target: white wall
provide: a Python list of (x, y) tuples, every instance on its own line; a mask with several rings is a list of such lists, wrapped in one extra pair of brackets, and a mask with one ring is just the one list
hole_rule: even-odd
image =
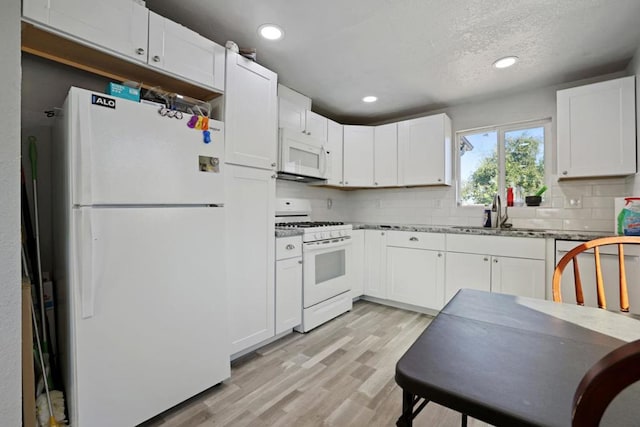
[[(509, 215), (515, 227), (570, 230), (590, 230), (613, 231), (613, 198), (628, 195), (628, 186), (623, 178), (573, 181), (558, 183), (555, 162), (555, 137), (556, 93), (558, 89), (620, 77), (627, 74), (622, 72), (582, 81), (532, 90), (508, 96), (460, 105), (431, 113), (445, 112), (451, 117), (454, 132), (482, 127), (530, 120), (552, 118), (551, 141), (546, 141), (546, 180), (549, 187), (543, 204), (540, 208), (522, 207), (509, 209)], [(361, 190), (350, 193), (346, 201), (349, 220), (359, 222), (453, 225), (481, 225), (483, 207), (457, 207), (455, 180), (451, 187), (429, 187), (405, 189)], [(567, 208), (569, 198), (580, 198), (582, 203), (580, 208)]]
[(8, 426), (17, 426), (21, 424), (21, 414), (20, 313), (21, 302), (20, 297), (20, 195), (19, 191), (20, 137), (20, 0), (8, 0), (3, 2), (0, 17), (0, 92), (0, 112), (0, 191), (1, 195), (0, 212), (0, 407), (0, 424)]

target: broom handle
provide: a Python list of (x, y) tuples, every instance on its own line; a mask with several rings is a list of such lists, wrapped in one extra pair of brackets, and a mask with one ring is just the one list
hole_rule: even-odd
[(36, 138), (33, 136), (29, 136), (29, 156), (31, 164), (31, 171), (33, 187), (34, 214), (36, 245), (36, 252), (38, 275), (38, 283), (40, 303), (40, 311), (42, 328), (41, 328), (43, 339), (43, 346), (46, 353), (48, 354), (48, 349), (46, 337), (46, 316), (42, 275), (41, 254), (39, 230), (37, 183), (37, 153)]

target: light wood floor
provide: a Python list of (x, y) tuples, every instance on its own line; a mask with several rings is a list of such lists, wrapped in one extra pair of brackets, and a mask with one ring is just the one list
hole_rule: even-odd
[[(231, 378), (183, 404), (145, 423), (143, 427), (277, 426), (393, 426), (401, 412), (401, 391), (394, 382), (395, 363), (430, 322), (429, 316), (362, 301), (355, 303), (352, 311), (306, 334), (293, 333), (232, 364)], [(460, 414), (430, 403), (414, 421), (415, 426), (460, 427)], [(487, 425), (471, 419), (468, 426), (478, 427)]]

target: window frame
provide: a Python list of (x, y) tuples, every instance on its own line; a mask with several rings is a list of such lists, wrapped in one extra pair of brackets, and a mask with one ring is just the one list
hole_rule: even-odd
[[(476, 204), (462, 204), (461, 197), (461, 158), (460, 154), (461, 140), (463, 136), (491, 132), (496, 132), (498, 138), (497, 142), (498, 160), (498, 194), (500, 194), (502, 199), (506, 199), (506, 175), (505, 134), (511, 131), (539, 127), (543, 127), (544, 142), (543, 140), (544, 152), (544, 173), (543, 180), (545, 185), (549, 186), (550, 175), (549, 170), (552, 160), (552, 137), (551, 128), (552, 118), (544, 118), (519, 122), (460, 130), (455, 132), (455, 168), (456, 190), (456, 203), (458, 207), (467, 207), (476, 208), (484, 205)], [(503, 205), (506, 205), (506, 200), (503, 200)]]

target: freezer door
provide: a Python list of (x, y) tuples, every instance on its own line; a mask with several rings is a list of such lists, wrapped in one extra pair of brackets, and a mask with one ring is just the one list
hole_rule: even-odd
[(72, 424), (76, 426), (134, 426), (158, 414), (229, 377), (230, 373), (227, 325), (224, 250), (224, 209), (200, 207), (172, 208), (78, 208), (73, 210), (73, 238), (72, 259), (77, 261), (73, 269), (74, 320), (72, 326), (75, 339), (75, 351), (70, 352), (74, 360), (77, 402), (71, 402)]
[(133, 204), (137, 205), (158, 204), (223, 204), (223, 172), (224, 135), (222, 122), (210, 121), (211, 142), (205, 143), (203, 131), (190, 128), (187, 124), (192, 117), (186, 114), (180, 119), (160, 115), (157, 107), (72, 87), (69, 97), (68, 110), (64, 112), (70, 131), (72, 182), (72, 205), (94, 205)]

